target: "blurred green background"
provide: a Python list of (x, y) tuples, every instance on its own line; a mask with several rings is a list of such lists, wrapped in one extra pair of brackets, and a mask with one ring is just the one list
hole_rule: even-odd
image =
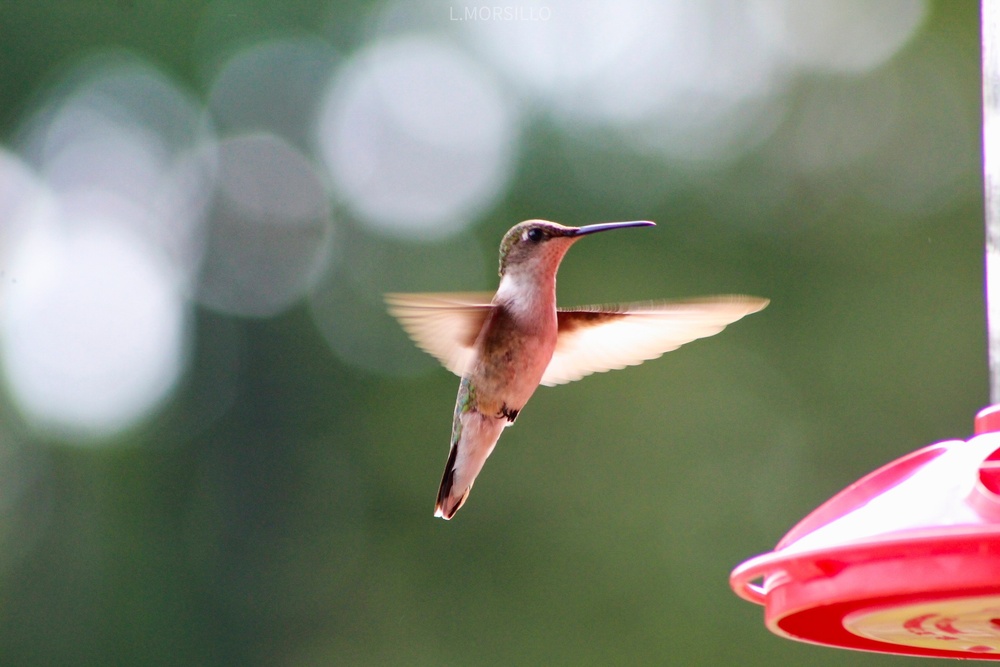
[[(0, 365), (0, 662), (4, 665), (309, 665), (902, 664), (904, 659), (802, 645), (770, 635), (760, 610), (728, 589), (729, 570), (749, 556), (768, 551), (793, 524), (834, 493), (887, 461), (940, 439), (965, 438), (987, 397), (982, 294), (981, 124), (978, 4), (972, 1), (575, 3), (80, 1), (38, 0), (3, 4), (0, 39)], [(494, 289), (498, 240), (513, 223), (535, 216), (575, 225), (626, 219), (655, 219), (659, 227), (597, 236), (575, 245), (559, 273), (559, 297), (566, 305), (742, 292), (771, 298), (769, 309), (658, 360), (538, 393), (488, 462), (466, 507), (450, 522), (432, 519), (433, 498), (444, 465), (457, 380), (413, 347), (381, 306), (383, 291)]]

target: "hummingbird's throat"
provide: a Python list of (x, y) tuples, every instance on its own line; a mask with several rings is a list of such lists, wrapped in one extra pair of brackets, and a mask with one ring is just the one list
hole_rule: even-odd
[(528, 272), (520, 269), (509, 271), (504, 274), (494, 298), (494, 303), (503, 306), (513, 315), (519, 319), (535, 316), (541, 311), (555, 308), (555, 271), (547, 275), (537, 275), (537, 272)]

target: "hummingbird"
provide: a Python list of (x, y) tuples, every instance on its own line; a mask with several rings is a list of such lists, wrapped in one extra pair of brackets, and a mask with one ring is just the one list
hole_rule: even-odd
[(512, 227), (501, 239), (499, 261), (499, 286), (495, 293), (386, 293), (388, 309), (416, 344), (461, 378), (454, 411), (449, 454), (435, 504), (435, 516), (450, 520), (467, 499), (471, 488), (505, 427), (511, 426), (539, 385), (552, 386), (567, 383), (591, 374), (643, 363), (693, 340), (714, 335), (729, 324), (766, 307), (768, 299), (738, 295), (714, 296), (700, 299), (560, 309), (556, 304), (556, 274), (564, 255), (577, 240), (597, 232), (656, 225), (648, 220), (615, 222), (573, 227), (543, 220), (527, 220)]

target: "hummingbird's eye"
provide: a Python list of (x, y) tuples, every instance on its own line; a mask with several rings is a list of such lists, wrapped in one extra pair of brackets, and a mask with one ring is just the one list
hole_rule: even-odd
[(539, 242), (545, 238), (545, 233), (539, 228), (529, 228), (525, 233), (525, 239), (535, 243)]

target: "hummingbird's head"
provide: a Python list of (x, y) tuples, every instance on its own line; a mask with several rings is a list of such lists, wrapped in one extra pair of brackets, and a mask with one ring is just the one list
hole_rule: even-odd
[(575, 238), (567, 233), (577, 228), (566, 227), (557, 223), (541, 220), (528, 220), (514, 226), (504, 236), (500, 246), (499, 275), (504, 276), (512, 267), (526, 268), (530, 265), (541, 269), (543, 264), (558, 263)]
[(528, 271), (533, 273), (549, 271), (554, 275), (562, 258), (572, 243), (582, 236), (596, 232), (627, 227), (642, 226), (651, 226), (655, 224), (648, 221), (615, 222), (577, 227), (570, 227), (544, 220), (528, 220), (515, 225), (505, 235), (500, 246), (499, 274), (502, 278), (510, 270)]

